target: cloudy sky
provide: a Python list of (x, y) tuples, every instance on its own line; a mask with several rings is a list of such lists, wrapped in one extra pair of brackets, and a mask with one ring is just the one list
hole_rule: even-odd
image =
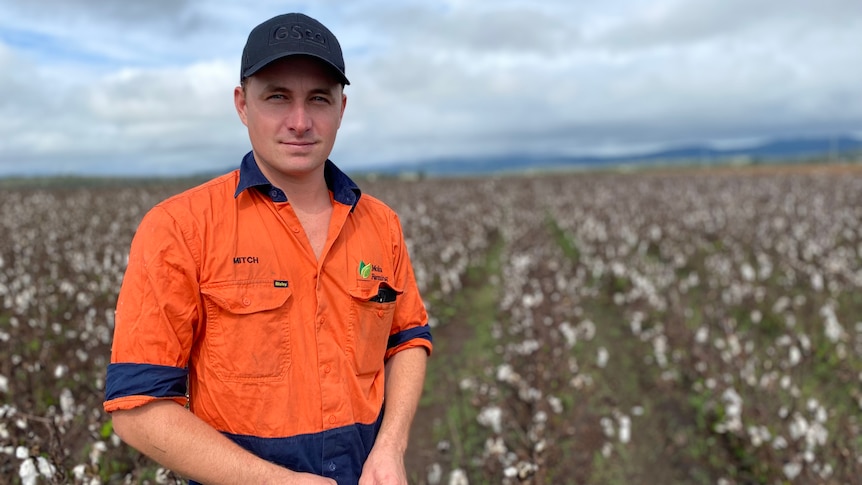
[(510, 153), (541, 154), (617, 154), (693, 142), (733, 145), (763, 138), (862, 133), (862, 4), (857, 0), (449, 0), (257, 1), (199, 0), (0, 0), (0, 175), (55, 174), (166, 175), (221, 171), (234, 167), (249, 148), (246, 131), (236, 116), (232, 95), (238, 76), (240, 55), (248, 32), (261, 21), (280, 13), (299, 10), (321, 20), (337, 35), (346, 54), (348, 107), (332, 159), (346, 169), (440, 157)]

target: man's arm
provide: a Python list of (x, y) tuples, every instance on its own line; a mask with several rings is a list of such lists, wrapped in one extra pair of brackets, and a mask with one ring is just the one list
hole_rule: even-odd
[(171, 400), (158, 400), (130, 410), (119, 410), (112, 413), (114, 430), (124, 441), (163, 466), (183, 476), (205, 484), (241, 484), (248, 483), (271, 484), (306, 484), (335, 485), (336, 481), (313, 475), (294, 472), (261, 459), (243, 449), (183, 407)]
[(359, 484), (396, 485), (407, 485), (406, 471), (404, 465), (404, 454), (407, 447), (410, 429), (423, 389), (427, 358), (426, 348), (410, 348), (397, 353), (390, 358), (386, 365), (385, 395), (384, 402), (385, 408), (380, 430), (371, 452), (364, 466)]

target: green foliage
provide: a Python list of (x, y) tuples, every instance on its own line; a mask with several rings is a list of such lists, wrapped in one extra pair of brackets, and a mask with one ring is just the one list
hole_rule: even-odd
[(573, 238), (560, 226), (558, 222), (550, 213), (546, 213), (545, 222), (550, 232), (553, 239), (559, 246), (565, 256), (575, 263), (579, 262), (581, 256), (581, 252)]

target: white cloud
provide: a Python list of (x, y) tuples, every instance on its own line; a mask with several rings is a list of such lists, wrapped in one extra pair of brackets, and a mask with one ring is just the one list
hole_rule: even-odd
[[(288, 6), (319, 18), (337, 34), (346, 53), (349, 103), (333, 158), (343, 166), (431, 157), (513, 152), (570, 153), (617, 152), (670, 143), (862, 131), (862, 63), (858, 63), (858, 46), (862, 44), (862, 14), (855, 0), (754, 0), (617, 0), (590, 5), (566, 0), (526, 1), (381, 2), (365, 0), (349, 3), (330, 1)], [(248, 149), (247, 136), (233, 109), (232, 92), (238, 73), (239, 56), (248, 31), (259, 22), (282, 11), (283, 2), (256, 2), (253, 7), (223, 0), (138, 2), (65, 1), (13, 2), (0, 0), (0, 87), (6, 95), (0, 105), (0, 174), (34, 171), (194, 172), (232, 167)]]

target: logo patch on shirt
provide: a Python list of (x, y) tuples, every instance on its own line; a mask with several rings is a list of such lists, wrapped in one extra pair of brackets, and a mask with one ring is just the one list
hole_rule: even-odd
[(377, 281), (388, 281), (388, 277), (380, 275), (383, 271), (382, 267), (362, 261), (360, 261), (358, 270), (359, 274), (362, 279), (371, 279)]
[(279, 288), (286, 288), (290, 285), (289, 284), (287, 280), (274, 280), (274, 287)]
[(233, 257), (233, 264), (259, 264), (259, 258), (255, 256), (245, 256), (243, 257)]
[(359, 275), (364, 279), (368, 279), (371, 275), (372, 267), (370, 264), (366, 264), (364, 261), (360, 261), (359, 266)]

